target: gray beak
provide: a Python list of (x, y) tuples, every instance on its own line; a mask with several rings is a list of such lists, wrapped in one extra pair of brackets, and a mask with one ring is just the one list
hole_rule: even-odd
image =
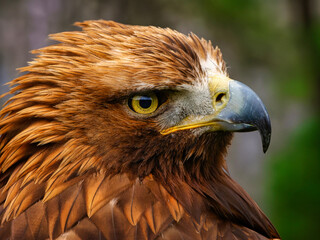
[(233, 80), (229, 82), (229, 100), (227, 104), (220, 112), (215, 118), (215, 120), (221, 121), (221, 125), (223, 125), (222, 130), (226, 131), (230, 131), (245, 132), (258, 130), (261, 136), (263, 148), (263, 151), (266, 152), (268, 148), (270, 143), (271, 133), (271, 125), (269, 116), (265, 107), (261, 100), (254, 91), (244, 84), (240, 82)]

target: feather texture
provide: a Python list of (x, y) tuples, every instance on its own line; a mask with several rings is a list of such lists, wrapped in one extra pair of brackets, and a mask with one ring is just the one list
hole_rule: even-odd
[(10, 93), (14, 95), (0, 112), (0, 239), (106, 239), (110, 240), (133, 239), (209, 239), (270, 239), (280, 237), (271, 223), (245, 191), (228, 176), (224, 159), (232, 134), (224, 132), (207, 133), (199, 135), (186, 131), (164, 136), (159, 133), (173, 119), (174, 115), (161, 115), (173, 107), (167, 103), (159, 108), (159, 112), (148, 118), (142, 118), (128, 112), (127, 100), (132, 94), (154, 91), (162, 92), (166, 98), (173, 99), (170, 94), (179, 92), (180, 96), (196, 85), (201, 85), (206, 77), (206, 70), (201, 63), (211, 61), (214, 71), (227, 76), (226, 69), (220, 50), (212, 47), (211, 43), (199, 38), (195, 34), (184, 35), (173, 30), (154, 27), (131, 26), (100, 20), (76, 23), (83, 31), (58, 33), (49, 36), (60, 43), (33, 51), (38, 56), (29, 66), (19, 69), (26, 73), (12, 81)]
[[(3, 225), (0, 232), (11, 230), (13, 239), (39, 239), (63, 237), (67, 239), (90, 239), (91, 234), (96, 235), (96, 239), (221, 239), (267, 239), (256, 232), (221, 219), (217, 216), (206, 211), (199, 211), (200, 221), (189, 214), (189, 210), (185, 209), (160, 185), (150, 176), (145, 180), (130, 180), (124, 175), (107, 178), (102, 174), (94, 174), (84, 180), (74, 184), (61, 194), (47, 201), (28, 202), (30, 207), (17, 217)], [(82, 235), (82, 231), (88, 231), (87, 235)], [(10, 205), (5, 212), (9, 211)], [(188, 191), (186, 188), (181, 191)], [(34, 195), (33, 199), (38, 199)]]

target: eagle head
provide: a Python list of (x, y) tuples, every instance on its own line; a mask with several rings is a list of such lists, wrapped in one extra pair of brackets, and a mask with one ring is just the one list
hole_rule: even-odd
[[(2, 193), (0, 200), (0, 219), (4, 222), (13, 220), (40, 199), (45, 203), (55, 199), (76, 184), (84, 183), (85, 189), (90, 189), (90, 184), (86, 184), (92, 176), (111, 176), (124, 175), (131, 181), (138, 178), (141, 183), (151, 177), (188, 210), (198, 204), (197, 213), (209, 209), (222, 219), (251, 228), (266, 236), (277, 236), (272, 226), (255, 204), (228, 175), (224, 157), (233, 132), (258, 130), (261, 134), (264, 152), (269, 146), (271, 129), (269, 117), (261, 100), (248, 86), (229, 78), (220, 50), (212, 47), (211, 43), (192, 34), (185, 35), (173, 30), (154, 27), (132, 26), (100, 20), (76, 23), (83, 31), (64, 32), (51, 35), (58, 43), (32, 52), (38, 55), (27, 67), (20, 68), (25, 74), (12, 81), (11, 97), (0, 113), (0, 189)], [(190, 194), (190, 199), (184, 200), (181, 188)], [(190, 200), (194, 193), (200, 200)], [(115, 206), (116, 199), (109, 204)], [(84, 189), (86, 196), (91, 192)], [(188, 216), (193, 216), (191, 209)]]

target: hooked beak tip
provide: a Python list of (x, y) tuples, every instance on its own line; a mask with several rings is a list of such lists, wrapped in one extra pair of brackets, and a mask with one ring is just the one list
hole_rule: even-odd
[(271, 124), (269, 116), (265, 107), (261, 100), (253, 90), (244, 84), (234, 80), (229, 82), (229, 88), (230, 98), (226, 106), (222, 110), (217, 117), (239, 126), (239, 129), (234, 130), (230, 128), (231, 126), (226, 126), (225, 130), (238, 131), (242, 131), (244, 132), (258, 130), (261, 136), (263, 151), (265, 153), (270, 145), (271, 133)]

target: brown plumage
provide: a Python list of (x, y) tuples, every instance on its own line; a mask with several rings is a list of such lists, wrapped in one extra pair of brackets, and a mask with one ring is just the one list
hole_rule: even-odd
[[(256, 204), (237, 183), (232, 180), (227, 172), (224, 156), (233, 134), (228, 131), (207, 131), (206, 126), (163, 134), (164, 130), (176, 125), (189, 112), (181, 99), (196, 86), (203, 86), (209, 71), (227, 77), (226, 68), (219, 49), (212, 47), (210, 43), (191, 34), (187, 36), (172, 30), (153, 27), (130, 26), (101, 20), (76, 23), (83, 31), (58, 33), (50, 36), (60, 43), (34, 51), (39, 56), (27, 66), (21, 69), (25, 74), (11, 82), (12, 88), (10, 93), (14, 94), (0, 112), (0, 239), (192, 239), (258, 239), (279, 238), (278, 233)], [(143, 115), (133, 112), (127, 104), (132, 95), (155, 91), (159, 96), (159, 106), (154, 113)], [(190, 110), (192, 116), (202, 114), (201, 110)]]

